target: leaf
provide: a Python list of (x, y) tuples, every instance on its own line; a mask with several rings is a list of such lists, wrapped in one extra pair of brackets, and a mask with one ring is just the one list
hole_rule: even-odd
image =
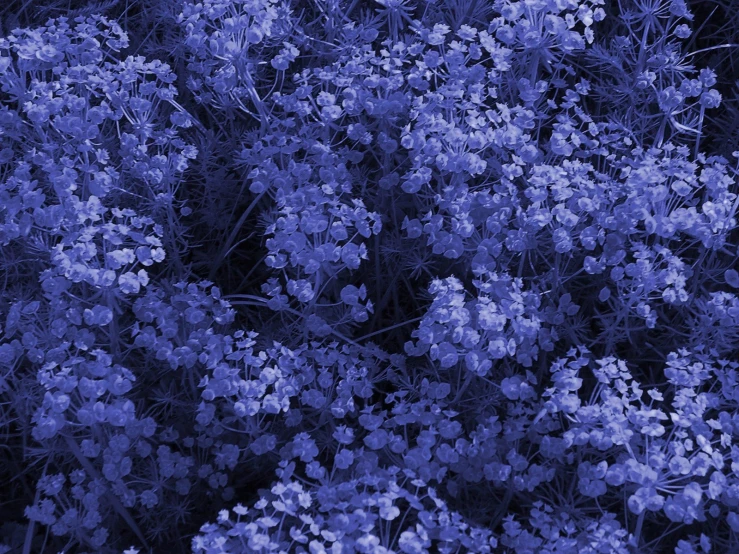
[(34, 301), (27, 304), (27, 305), (23, 307), (22, 312), (25, 315), (30, 315), (35, 314), (38, 310), (40, 306), (40, 302), (38, 301)]
[(11, 338), (15, 333), (18, 324), (20, 319), (22, 303), (18, 302), (11, 306), (7, 317), (5, 326), (6, 328), (6, 337)]
[(732, 269), (728, 269), (724, 274), (725, 280), (731, 287), (735, 288), (739, 288), (739, 274), (736, 270)]

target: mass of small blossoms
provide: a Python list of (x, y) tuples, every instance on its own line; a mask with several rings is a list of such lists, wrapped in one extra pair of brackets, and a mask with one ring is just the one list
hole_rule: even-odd
[(718, 0), (49, 0), (10, 0), (0, 8), (0, 471), (0, 554), (350, 554), (721, 554), (739, 551), (739, 99), (736, 9)]

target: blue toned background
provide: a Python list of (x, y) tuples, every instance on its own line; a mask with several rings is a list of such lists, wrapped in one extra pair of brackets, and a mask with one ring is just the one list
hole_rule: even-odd
[(739, 10), (727, 0), (206, 0), (6, 1), (0, 8), (0, 373), (0, 554), (287, 553), (719, 554), (739, 551), (739, 292), (737, 212), (739, 205)]

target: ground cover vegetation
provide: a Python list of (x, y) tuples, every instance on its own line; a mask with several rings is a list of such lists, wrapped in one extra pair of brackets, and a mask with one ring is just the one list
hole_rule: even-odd
[(110, 0), (9, 0), (0, 7), (0, 488), (0, 553), (456, 553), (707, 554), (739, 551), (739, 285), (737, 211), (739, 204), (739, 9), (726, 0)]

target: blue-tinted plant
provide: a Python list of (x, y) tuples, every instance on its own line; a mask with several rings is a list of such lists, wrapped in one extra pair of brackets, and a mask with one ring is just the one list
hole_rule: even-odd
[(736, 432), (739, 369), (732, 357), (739, 335), (736, 258), (737, 166), (729, 135), (714, 128), (733, 111), (728, 75), (711, 57), (731, 63), (732, 26), (715, 23), (706, 6), (670, 0), (381, 1), (367, 4), (353, 0), (117, 2), (98, 6), (71, 0), (68, 17), (36, 22), (61, 5), (20, 9), (19, 19), (35, 23), (0, 40), (0, 486), (11, 493), (0, 505), (0, 551), (183, 552), (674, 552), (735, 552), (739, 530)]

